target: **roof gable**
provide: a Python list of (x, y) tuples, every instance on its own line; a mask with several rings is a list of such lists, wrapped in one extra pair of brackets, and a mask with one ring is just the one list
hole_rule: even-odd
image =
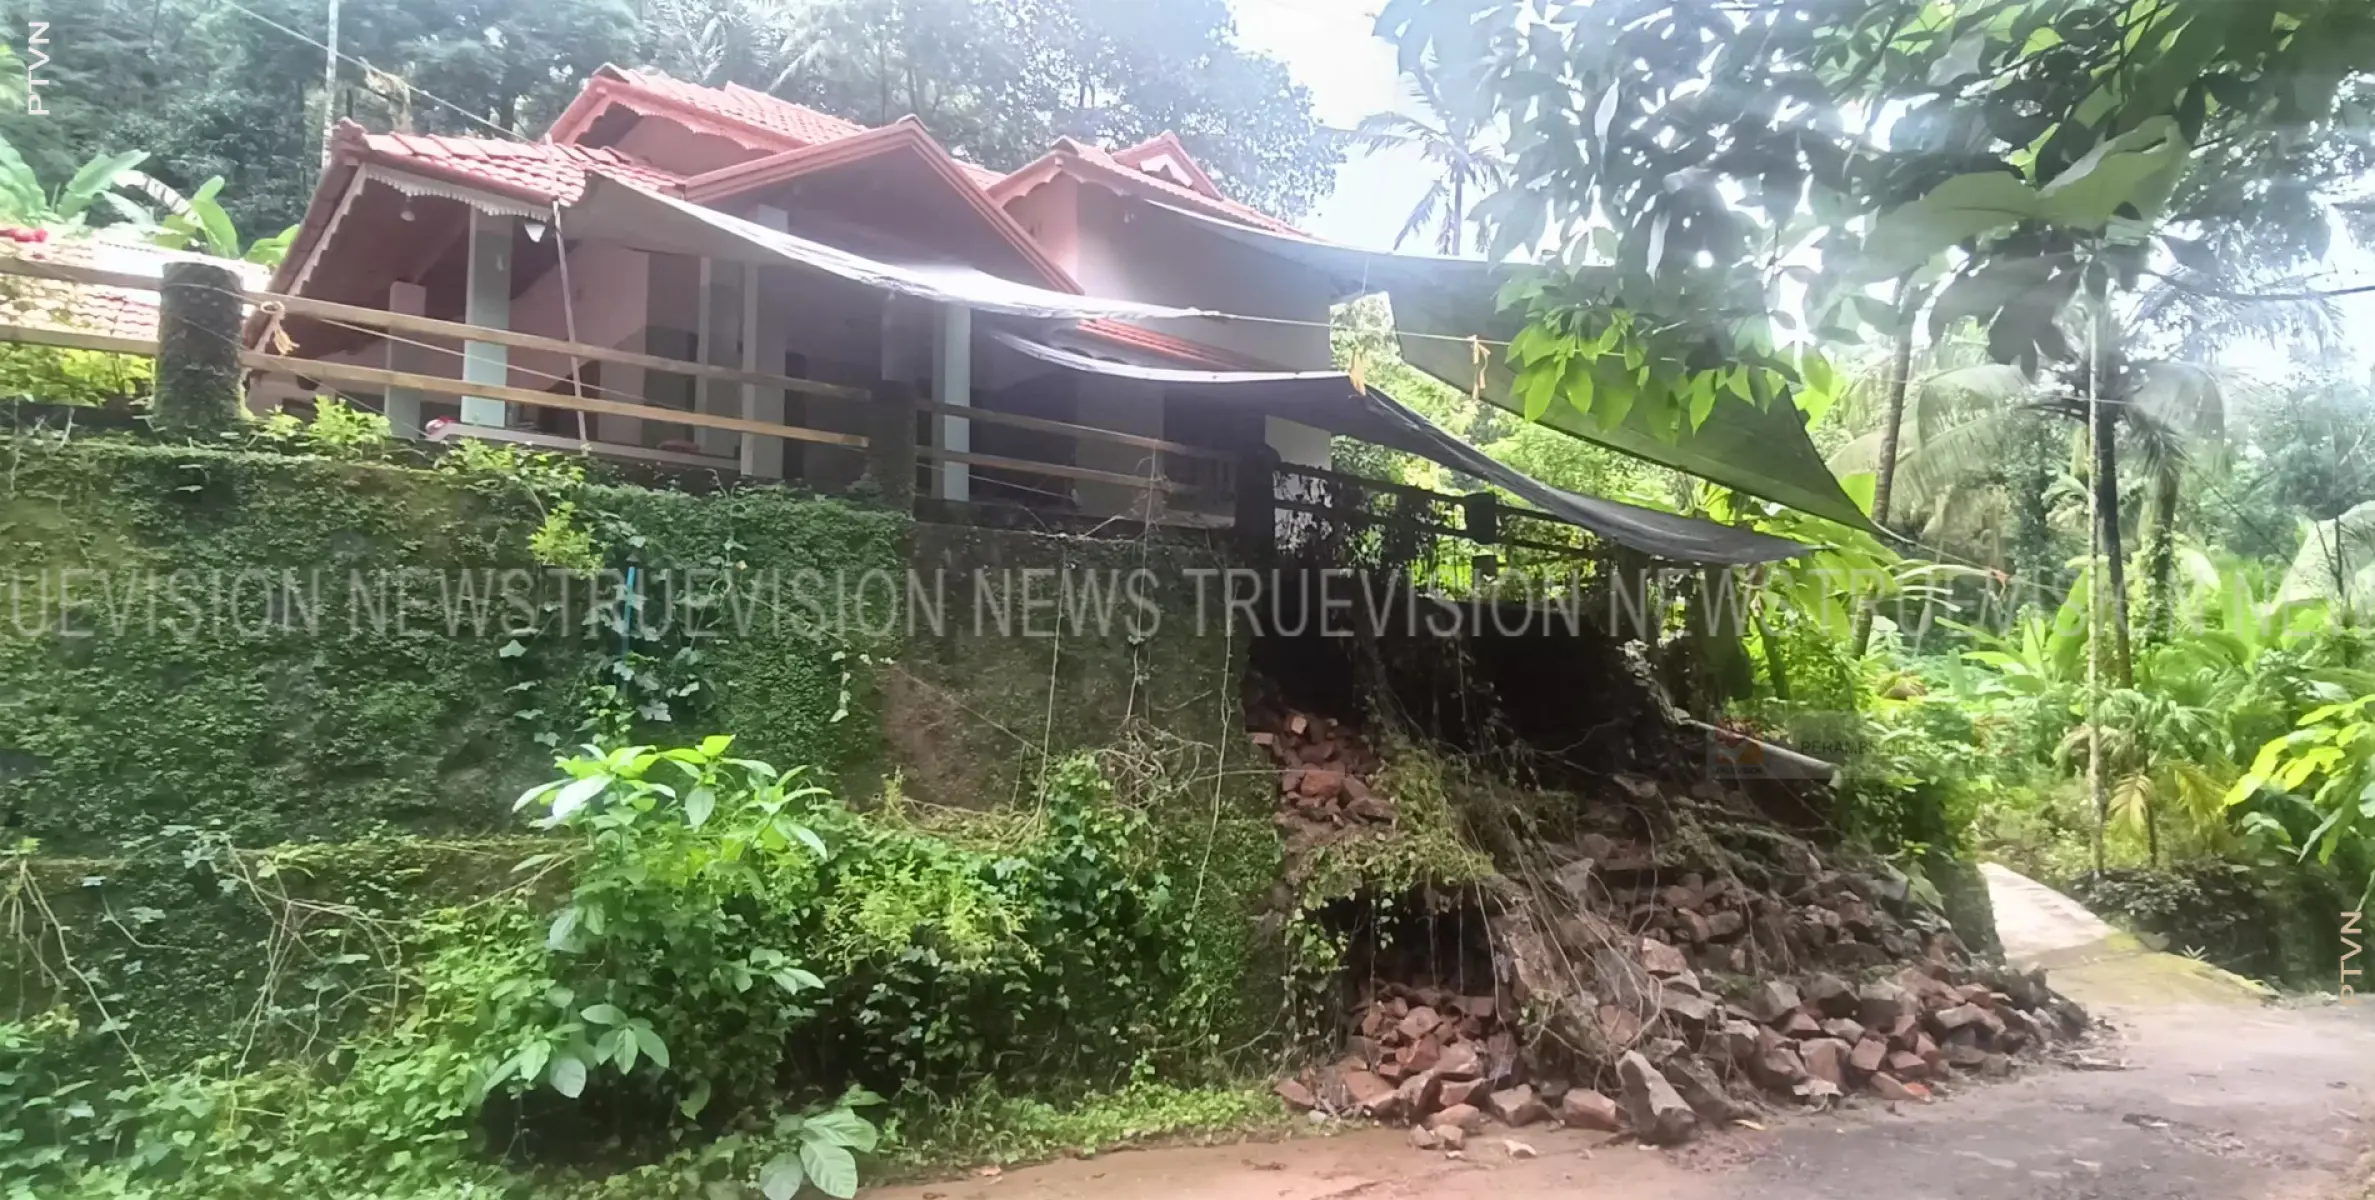
[(1111, 152), (1112, 158), (1120, 164), (1187, 187), (1211, 199), (1225, 201), (1226, 197), (1190, 154), (1174, 133), (1166, 131), (1156, 137), (1140, 144)]
[[(1115, 153), (1062, 137), (1048, 154), (1010, 174), (988, 189), (992, 198), (1003, 204), (1025, 195), (1058, 174), (1066, 174), (1126, 194), (1186, 208), (1266, 231), (1304, 237), (1300, 230), (1247, 206), (1123, 163)], [(1124, 151), (1151, 162), (1164, 138)], [(1175, 162), (1194, 166), (1181, 149)]]
[(606, 66), (598, 70), (545, 135), (549, 141), (567, 143), (582, 141), (605, 112), (616, 106), (645, 116), (666, 115), (694, 129), (725, 137), (755, 151), (770, 152), (833, 141), (864, 133), (867, 127), (736, 84), (717, 89), (689, 83), (658, 73)]
[(826, 143), (795, 148), (686, 180), (683, 194), (688, 200), (710, 206), (808, 176), (822, 175), (900, 156), (919, 162), (993, 234), (1013, 249), (1036, 276), (1048, 286), (1077, 294), (1082, 289), (1023, 227), (985, 192), (973, 170), (953, 157), (911, 115), (891, 124)]

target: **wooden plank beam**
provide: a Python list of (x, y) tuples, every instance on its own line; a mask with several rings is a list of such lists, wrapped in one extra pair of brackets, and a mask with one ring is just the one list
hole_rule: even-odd
[(971, 407), (949, 406), (930, 401), (919, 401), (914, 405), (919, 411), (942, 416), (958, 416), (981, 422), (1144, 448), (1185, 457), (1228, 463), (1238, 463), (1239, 456), (1223, 451), (1073, 423)]
[(866, 389), (739, 370), (509, 331), (482, 329), (465, 324), (307, 298), (258, 292), (258, 301), (279, 303), (290, 313), (407, 333), (497, 343), (512, 347), (642, 367), (651, 370), (794, 391), (802, 394), (857, 401), (871, 399)]
[(1192, 485), (1073, 466), (926, 447), (918, 450), (917, 457), (925, 460), (1016, 471), (1047, 476), (1174, 493), (1193, 492), (1199, 490)]
[(473, 384), (458, 379), (248, 352), (242, 354), (242, 366), (257, 370), (279, 372), (336, 383), (406, 388), (452, 397), (476, 396), (519, 404), (598, 414), (649, 418), (662, 411), (670, 422), (815, 443), (863, 448), (868, 444), (864, 436), (829, 432), (713, 414), (657, 410), (649, 406), (510, 387)]
[(11, 254), (0, 256), (0, 273), (138, 291), (157, 291), (160, 285), (159, 277), (27, 257)]
[[(648, 369), (854, 401), (871, 399), (867, 389), (721, 367), (579, 343), (547, 337), (310, 298), (262, 291), (250, 294), (251, 303), (276, 303), (292, 314), (359, 325), (365, 328), (496, 344), (509, 347), (643, 367)], [(0, 275), (18, 275), (134, 290), (156, 291), (159, 281), (152, 277), (0, 254)]]
[(157, 343), (152, 340), (38, 326), (0, 324), (0, 342), (7, 342), (153, 357), (157, 354)]

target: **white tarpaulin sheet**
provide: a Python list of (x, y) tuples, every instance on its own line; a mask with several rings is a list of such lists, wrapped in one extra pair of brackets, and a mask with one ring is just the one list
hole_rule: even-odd
[(1163, 319), (1212, 315), (1200, 310), (1078, 295), (1011, 281), (962, 264), (942, 262), (888, 262), (870, 258), (616, 180), (596, 176), (579, 202), (563, 210), (561, 224), (566, 236), (596, 238), (637, 249), (765, 265), (785, 263), (816, 270), (883, 291), (967, 307), (976, 311), (1040, 320)]

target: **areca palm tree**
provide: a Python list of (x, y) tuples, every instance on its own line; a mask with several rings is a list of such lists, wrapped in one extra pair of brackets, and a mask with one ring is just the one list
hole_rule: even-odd
[(1452, 257), (1462, 253), (1469, 199), (1506, 186), (1511, 172), (1488, 109), (1469, 99), (1469, 89), (1445, 82), (1431, 69), (1412, 76), (1413, 95), (1425, 115), (1388, 111), (1365, 116), (1352, 133), (1353, 143), (1370, 152), (1415, 148), (1426, 161), (1436, 177), (1411, 210), (1394, 242), (1396, 248), (1433, 225), (1436, 249)]

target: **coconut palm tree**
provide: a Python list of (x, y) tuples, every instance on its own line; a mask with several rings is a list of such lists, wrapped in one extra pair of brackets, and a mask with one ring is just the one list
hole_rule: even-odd
[(1436, 249), (1450, 257), (1462, 254), (1469, 199), (1507, 185), (1511, 173), (1488, 108), (1471, 100), (1472, 91), (1455, 80), (1444, 80), (1431, 68), (1412, 75), (1412, 92), (1424, 115), (1392, 111), (1374, 113), (1362, 119), (1351, 136), (1355, 145), (1371, 153), (1407, 148), (1417, 150), (1435, 174), (1434, 180), (1409, 213), (1394, 242), (1395, 249), (1433, 224)]
[(652, 64), (672, 76), (711, 86), (740, 83), (772, 94), (815, 66), (833, 48), (811, 6), (787, 0), (652, 0), (645, 17), (646, 36), (651, 39)]
[[(2157, 277), (2102, 340), (2135, 351), (2112, 363), (2101, 400), (2110, 436), (2083, 471), (2104, 498), (2111, 528), (2130, 499), (2143, 500), (2144, 640), (2164, 642), (2170, 633), (2178, 516), (2188, 471), (2225, 445), (2226, 414), (2246, 380), (2213, 364), (2219, 348), (2252, 338), (2322, 350), (2339, 338), (2339, 319), (2331, 302), (2288, 298), (2302, 293), (2299, 281), (2239, 279), (2208, 264)], [(2004, 477), (2005, 466), (2034, 458), (2040, 417), (2089, 421), (2083, 381), (2031, 380), (2015, 368), (1987, 362), (1977, 346), (1951, 340), (1931, 348), (1904, 401), (1905, 426), (1892, 463), (1897, 525), (1927, 540), (1968, 538), (2029, 502), (2023, 488)], [(1846, 444), (1831, 457), (1835, 472), (1881, 470), (1886, 427)], [(2118, 466), (2124, 454), (2142, 466), (2142, 492), (2120, 486)], [(2125, 681), (2127, 655), (2114, 650), (2113, 671)]]

